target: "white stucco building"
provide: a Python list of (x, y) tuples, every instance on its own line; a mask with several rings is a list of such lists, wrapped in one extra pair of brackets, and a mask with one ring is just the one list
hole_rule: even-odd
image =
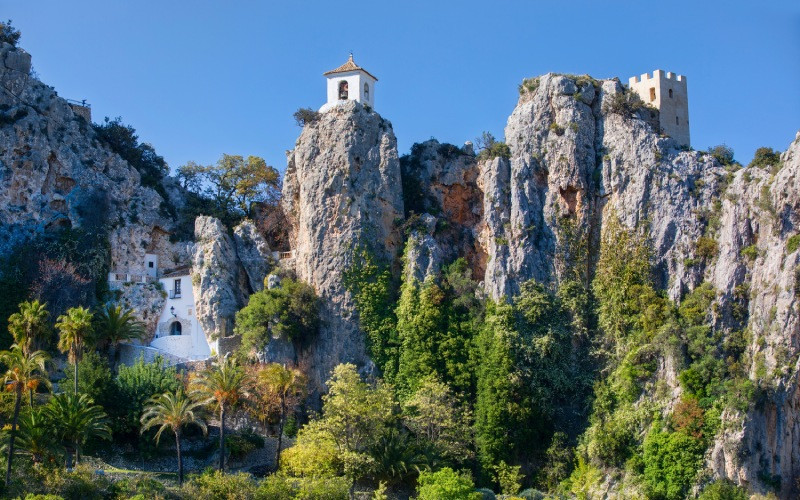
[[(142, 270), (120, 272), (116, 271), (109, 273), (109, 280), (112, 290), (127, 286), (153, 286), (158, 282), (165, 295), (164, 305), (160, 313), (153, 339), (149, 346), (127, 346), (131, 349), (147, 350), (147, 359), (151, 359), (153, 354), (163, 354), (174, 362), (203, 360), (211, 357), (211, 349), (196, 314), (191, 277), (191, 267), (188, 266), (172, 270), (162, 274), (158, 267), (158, 257), (154, 254), (146, 254)], [(135, 352), (133, 358), (138, 357)]]
[(644, 102), (653, 106), (659, 110), (659, 125), (663, 132), (673, 138), (681, 145), (690, 146), (687, 82), (685, 76), (659, 70), (654, 70), (652, 77), (646, 73), (640, 77), (636, 76), (629, 78), (629, 87), (639, 95)]
[(155, 335), (150, 346), (176, 356), (190, 360), (207, 359), (211, 354), (211, 350), (196, 314), (191, 277), (191, 267), (185, 267), (168, 273), (158, 278), (167, 294), (165, 304), (158, 321)]
[(337, 68), (323, 73), (327, 78), (327, 102), (320, 108), (319, 112), (325, 112), (343, 101), (354, 100), (374, 108), (374, 89), (377, 78), (355, 63), (351, 53), (348, 61)]

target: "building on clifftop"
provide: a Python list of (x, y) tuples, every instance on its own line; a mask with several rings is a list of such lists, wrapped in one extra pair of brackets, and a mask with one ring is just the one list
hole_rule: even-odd
[(652, 105), (659, 111), (659, 124), (662, 131), (677, 141), (680, 145), (689, 146), (690, 142), (688, 103), (687, 83), (685, 76), (659, 70), (654, 70), (652, 77), (646, 73), (640, 76), (629, 77), (629, 88), (637, 93), (645, 103)]
[(374, 89), (377, 78), (355, 63), (351, 52), (347, 62), (337, 68), (323, 73), (327, 78), (327, 102), (320, 108), (319, 112), (325, 112), (343, 101), (352, 100), (374, 108)]

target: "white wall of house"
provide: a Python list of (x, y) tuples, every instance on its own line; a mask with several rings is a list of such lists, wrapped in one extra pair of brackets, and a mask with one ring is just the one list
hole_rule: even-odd
[[(155, 336), (150, 345), (174, 355), (189, 359), (205, 359), (211, 355), (211, 349), (196, 315), (192, 286), (191, 277), (188, 273), (184, 275), (158, 278), (167, 293), (167, 298), (159, 320)], [(176, 335), (176, 325), (180, 325), (180, 334)]]
[(374, 108), (375, 80), (365, 72), (360, 70), (352, 71), (334, 74), (327, 77), (327, 103), (320, 108), (320, 112), (324, 112), (344, 100), (340, 99), (339, 88), (341, 82), (346, 81), (348, 85), (347, 100), (354, 100)]

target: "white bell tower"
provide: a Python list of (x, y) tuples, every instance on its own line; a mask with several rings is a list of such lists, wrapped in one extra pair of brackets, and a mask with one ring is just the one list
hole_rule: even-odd
[(347, 62), (335, 69), (323, 73), (327, 78), (327, 102), (320, 108), (320, 112), (325, 112), (343, 101), (354, 100), (374, 108), (374, 89), (377, 78), (355, 63), (351, 52)]

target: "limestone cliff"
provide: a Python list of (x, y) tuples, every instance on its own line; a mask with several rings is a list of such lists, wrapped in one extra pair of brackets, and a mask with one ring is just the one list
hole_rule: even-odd
[(372, 366), (366, 355), (363, 335), (360, 331), (350, 295), (345, 289), (342, 278), (352, 261), (352, 251), (359, 245), (367, 248), (379, 258), (394, 262), (400, 250), (400, 235), (397, 225), (403, 215), (400, 169), (395, 138), (390, 123), (373, 111), (353, 101), (348, 101), (322, 114), (317, 121), (306, 124), (293, 150), (288, 153), (288, 162), (283, 191), (283, 206), (291, 225), (290, 241), (293, 252), (293, 262), (287, 264), (295, 270), (298, 278), (312, 285), (322, 299), (321, 314), (322, 326), (315, 342), (303, 356), (303, 363), (307, 363), (315, 389), (320, 390), (336, 364), (349, 361), (366, 368)]
[[(800, 475), (800, 395), (798, 389), (800, 342), (798, 318), (798, 250), (786, 241), (798, 232), (800, 197), (797, 180), (800, 166), (800, 134), (772, 170), (757, 168), (724, 168), (711, 155), (683, 148), (657, 130), (657, 110), (614, 106), (623, 88), (618, 81), (549, 74), (526, 82), (504, 132), (511, 155), (464, 162), (459, 179), (476, 178), (478, 190), (471, 190), (466, 205), (480, 204), (479, 217), (468, 222), (486, 267), (473, 266), (476, 277), (483, 279), (486, 292), (496, 299), (512, 296), (527, 279), (556, 284), (579, 264), (578, 277), (590, 281), (603, 229), (610, 217), (616, 216), (630, 229), (646, 230), (651, 241), (656, 282), (675, 302), (705, 281), (717, 291), (713, 315), (714, 327), (724, 339), (732, 329), (747, 328), (752, 334), (747, 355), (750, 377), (766, 395), (759, 404), (751, 404), (747, 415), (725, 414), (726, 428), (707, 457), (709, 474), (730, 478), (754, 491), (766, 492), (780, 482), (779, 497), (792, 498), (798, 494), (796, 480)], [(446, 224), (464, 224), (464, 218), (438, 212), (435, 201), (441, 194), (446, 155), (424, 148), (416, 152), (418, 190), (425, 199), (424, 209), (437, 215)], [(410, 248), (419, 275), (426, 275), (430, 262), (422, 257), (440, 253), (441, 236), (419, 231), (412, 233)], [(674, 360), (661, 359), (658, 377), (668, 383), (665, 411), (670, 409), (681, 395)], [(716, 241), (713, 255), (699, 251), (700, 238)], [(575, 237), (586, 244), (583, 256), (569, 255)], [(473, 245), (462, 245), (458, 252), (463, 255), (475, 252)], [(446, 185), (466, 185), (463, 180), (449, 180)], [(613, 483), (605, 494), (618, 494)], [(430, 175), (424, 165), (438, 166)]]
[[(0, 56), (0, 256), (5, 256), (15, 248), (37, 236), (62, 234), (66, 229), (84, 235), (83, 246), (109, 249), (108, 261), (95, 266), (108, 266), (109, 271), (143, 276), (145, 253), (157, 254), (162, 265), (168, 267), (187, 262), (186, 246), (169, 241), (174, 222), (165, 209), (165, 200), (154, 190), (142, 185), (140, 173), (101, 141), (88, 121), (50, 87), (30, 75), (31, 57), (22, 49), (2, 43)], [(159, 303), (159, 295), (152, 285), (138, 286), (119, 287), (122, 301), (137, 308), (142, 319), (153, 327), (159, 312), (150, 307)], [(180, 190), (172, 186), (168, 191), (174, 194), (173, 203), (180, 200)], [(106, 280), (101, 274), (96, 280)]]

